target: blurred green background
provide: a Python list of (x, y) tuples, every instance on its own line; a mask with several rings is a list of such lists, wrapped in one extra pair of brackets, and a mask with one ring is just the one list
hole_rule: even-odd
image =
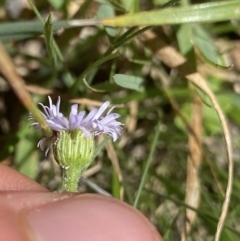
[[(87, 178), (112, 195), (136, 207), (148, 217), (163, 235), (165, 241), (184, 240), (182, 232), (188, 220), (184, 215), (187, 208), (197, 213), (185, 240), (213, 240), (224, 197), (219, 187), (225, 192), (228, 176), (227, 158), (222, 125), (207, 95), (190, 83), (179, 70), (167, 65), (158, 55), (153, 46), (141, 40), (139, 28), (126, 25), (122, 28), (99, 25), (73, 26), (65, 25), (67, 20), (109, 18), (124, 14), (155, 10), (168, 10), (174, 13), (167, 24), (159, 17), (159, 23), (142, 30), (143, 35), (148, 31), (154, 33), (155, 39), (175, 48), (184, 56), (192, 68), (201, 74), (219, 102), (222, 109), (227, 118), (233, 145), (233, 160), (235, 165), (232, 197), (227, 219), (221, 237), (222, 241), (240, 241), (240, 199), (239, 192), (240, 154), (239, 150), (240, 116), (240, 25), (239, 18), (231, 19), (231, 8), (238, 1), (227, 1), (147, 0), (108, 0), (85, 1), (43, 0), (34, 2), (22, 0), (0, 0), (0, 38), (5, 49), (11, 56), (18, 73), (24, 80), (27, 88), (36, 103), (41, 102), (47, 104), (47, 94), (55, 100), (60, 96), (62, 100), (61, 111), (68, 115), (70, 103), (80, 103), (80, 109), (89, 110), (107, 100), (117, 106), (116, 110), (121, 116), (121, 121), (125, 123), (124, 130), (120, 140), (115, 143), (104, 142), (101, 150), (86, 174)], [(0, 161), (15, 168), (51, 190), (61, 190), (61, 171), (50, 153), (47, 157), (36, 146), (43, 133), (29, 127), (28, 112), (22, 105), (4, 77), (0, 75)], [(190, 157), (196, 154), (199, 166), (195, 174), (199, 184), (198, 194), (200, 198), (193, 206), (186, 203), (188, 164)], [(202, 148), (199, 153), (189, 150), (190, 132), (186, 124), (191, 125), (195, 117), (202, 121), (192, 127), (194, 131), (200, 131), (199, 137), (202, 141)], [(207, 11), (199, 14), (200, 19), (193, 23), (184, 23), (190, 13), (181, 9), (204, 3)], [(214, 12), (208, 11), (208, 7), (213, 7), (223, 13), (221, 19), (214, 19)], [(80, 192), (96, 192), (80, 181), (79, 188)], [(194, 112), (196, 101), (202, 107)], [(207, 23), (202, 23), (209, 15), (212, 20)], [(153, 19), (159, 15), (153, 12)], [(96, 139), (97, 143), (101, 143), (102, 139)], [(48, 18), (51, 11), (52, 20)]]

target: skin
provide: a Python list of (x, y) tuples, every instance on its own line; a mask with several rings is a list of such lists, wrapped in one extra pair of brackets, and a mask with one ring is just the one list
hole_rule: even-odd
[(66, 241), (64, 240), (74, 241), (80, 240), (89, 241), (163, 241), (160, 235), (152, 224), (137, 210), (125, 203), (119, 201), (115, 199), (94, 194), (51, 193), (37, 183), (27, 177), (8, 167), (0, 164), (0, 240), (23, 241)]

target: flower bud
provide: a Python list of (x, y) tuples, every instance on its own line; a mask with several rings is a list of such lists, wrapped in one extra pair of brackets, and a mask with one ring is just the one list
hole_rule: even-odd
[(93, 136), (86, 137), (82, 130), (78, 129), (73, 130), (63, 131), (57, 132), (57, 139), (53, 145), (53, 154), (55, 159), (59, 164), (62, 168), (64, 173), (63, 180), (64, 189), (73, 192), (77, 192), (78, 188), (78, 182), (81, 176), (84, 171), (91, 163), (93, 159), (94, 155), (95, 146)]

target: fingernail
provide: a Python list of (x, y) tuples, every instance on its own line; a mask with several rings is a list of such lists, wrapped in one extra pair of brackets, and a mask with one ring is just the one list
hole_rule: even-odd
[(67, 241), (65, 240), (74, 241), (127, 241), (163, 241), (154, 226), (139, 212), (128, 205), (113, 198), (92, 194), (83, 194), (53, 203), (47, 204), (30, 211), (27, 216), (27, 220), (31, 234), (31, 239), (38, 241)]

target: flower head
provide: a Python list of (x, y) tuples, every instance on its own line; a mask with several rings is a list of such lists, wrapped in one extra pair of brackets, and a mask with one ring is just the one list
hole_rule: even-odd
[[(122, 130), (122, 123), (116, 120), (121, 116), (116, 113), (111, 113), (114, 108), (113, 106), (105, 115), (102, 114), (106, 111), (111, 102), (107, 101), (99, 108), (95, 108), (86, 115), (85, 111), (78, 112), (78, 105), (74, 103), (71, 107), (71, 110), (68, 118), (63, 115), (60, 111), (60, 98), (59, 96), (56, 105), (52, 104), (52, 99), (48, 96), (49, 102), (49, 106), (46, 106), (39, 102), (43, 109), (42, 114), (50, 127), (55, 134), (62, 131), (66, 131), (81, 130), (84, 134), (86, 138), (96, 136), (102, 134), (106, 134), (112, 137), (114, 142), (117, 140)], [(38, 146), (41, 150), (45, 150), (45, 143), (47, 139), (46, 136), (39, 141)], [(37, 129), (41, 129), (39, 122), (35, 122), (30, 125)], [(30, 112), (30, 119), (34, 119)], [(49, 149), (47, 148), (46, 155)]]

